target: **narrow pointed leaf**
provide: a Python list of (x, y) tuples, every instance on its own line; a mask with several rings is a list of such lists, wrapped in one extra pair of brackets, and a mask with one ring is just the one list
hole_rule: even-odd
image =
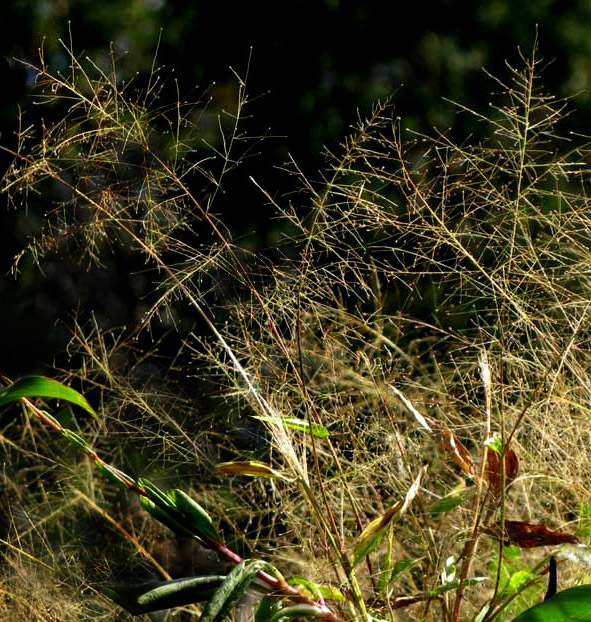
[(61, 434), (68, 440), (70, 444), (79, 449), (85, 452), (92, 451), (89, 445), (85, 439), (78, 434), (68, 429), (64, 429)]
[(236, 475), (287, 480), (289, 479), (280, 472), (261, 462), (248, 460), (249, 461), (237, 461), (220, 463), (216, 465), (216, 469), (219, 473)]
[(140, 504), (151, 516), (170, 529), (176, 534), (188, 538), (195, 538), (205, 546), (208, 546), (190, 530), (179, 522), (176, 516), (173, 516), (163, 508), (157, 505), (150, 499), (142, 495), (139, 495), (139, 500)]
[(164, 491), (147, 479), (143, 478), (138, 478), (138, 485), (145, 490), (149, 498), (160, 507), (173, 510), (175, 506), (172, 500)]
[(184, 606), (198, 602), (204, 602), (210, 599), (225, 579), (225, 575), (212, 575), (214, 576), (192, 577), (184, 578), (167, 581), (150, 581), (137, 585), (128, 586), (122, 585), (104, 587), (102, 590), (108, 597), (134, 615), (140, 615), (164, 609)]
[(111, 465), (105, 463), (98, 459), (94, 461), (95, 466), (105, 477), (114, 482), (122, 485), (126, 487), (130, 485), (137, 485), (134, 479), (122, 471)]
[(219, 540), (219, 535), (213, 524), (212, 519), (200, 504), (183, 491), (178, 489), (168, 491), (167, 495), (173, 503), (176, 510), (181, 514), (184, 519), (183, 525), (193, 532), (198, 536), (204, 534), (214, 539)]
[(298, 617), (296, 618), (315, 617), (326, 617), (326, 610), (312, 605), (304, 604), (298, 604), (282, 608), (269, 618), (268, 622), (275, 622), (280, 619)]
[(306, 420), (295, 418), (271, 417), (254, 417), (258, 420), (269, 423), (282, 425), (288, 428), (311, 434), (319, 438), (329, 438), (329, 432), (327, 428), (319, 424), (315, 423), (311, 424)]
[(389, 583), (393, 583), (399, 579), (405, 572), (422, 561), (422, 557), (417, 559), (405, 560), (400, 560), (395, 563), (390, 576)]
[(274, 597), (266, 596), (261, 599), (256, 608), (254, 622), (269, 622), (276, 612), (280, 610), (282, 605), (280, 600)]
[(591, 585), (582, 585), (559, 592), (549, 599), (527, 610), (514, 619), (513, 622), (591, 622)]
[(479, 584), (487, 580), (487, 577), (472, 577), (474, 578), (469, 578), (462, 581), (457, 580), (448, 582), (438, 586), (429, 592), (429, 597), (434, 597), (446, 592), (457, 589), (461, 586), (466, 587), (473, 585)]
[(400, 519), (406, 511), (416, 496), (420, 486), (420, 481), (426, 469), (423, 469), (410, 487), (406, 495), (404, 500), (401, 500), (388, 509), (384, 514), (370, 522), (361, 533), (356, 542), (351, 557), (351, 561), (352, 567), (356, 565), (370, 553), (378, 547), (390, 524)]
[(429, 514), (434, 515), (445, 513), (450, 511), (463, 503), (468, 493), (465, 487), (452, 491), (451, 493), (443, 497), (434, 503), (429, 509)]
[(16, 401), (22, 398), (53, 398), (66, 401), (77, 405), (85, 410), (98, 420), (98, 415), (90, 405), (84, 396), (73, 389), (55, 380), (40, 376), (30, 376), (20, 379), (11, 385), (0, 390), (0, 406)]
[(255, 579), (258, 573), (266, 567), (267, 563), (261, 560), (244, 560), (232, 570), (207, 604), (204, 609), (199, 622), (221, 622), (229, 613), (242, 597), (248, 587)]

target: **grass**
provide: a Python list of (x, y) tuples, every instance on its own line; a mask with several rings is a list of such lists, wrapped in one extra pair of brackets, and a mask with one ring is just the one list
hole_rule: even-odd
[[(160, 75), (156, 69), (144, 87), (121, 84), (114, 65), (106, 70), (71, 54), (68, 75), (53, 74), (42, 62), (37, 71), (40, 101), (58, 113), (58, 123), (36, 127), (23, 120), (18, 151), (2, 188), (20, 210), (50, 195), (55, 204), (16, 263), (53, 257), (70, 264), (114, 266), (120, 258), (134, 257), (147, 283), (141, 315), (125, 328), (107, 328), (86, 309), (71, 321), (70, 364), (58, 374), (89, 397), (100, 413), (100, 422), (63, 410), (56, 414), (60, 424), (83, 435), (111, 463), (163, 486), (189, 489), (210, 514), (232, 550), (272, 562), (285, 576), (302, 575), (317, 585), (338, 588), (344, 599), (327, 601), (337, 616), (348, 619), (508, 621), (544, 595), (549, 553), (558, 556), (561, 588), (583, 581), (589, 574), (586, 548), (569, 545), (538, 549), (504, 547), (488, 533), (518, 519), (576, 535), (587, 545), (590, 502), (588, 436), (591, 231), (587, 196), (588, 150), (585, 138), (560, 134), (568, 104), (544, 93), (538, 83), (539, 64), (534, 52), (518, 70), (509, 66), (507, 80), (491, 78), (495, 96), (487, 114), (457, 106), (483, 123), (482, 140), (456, 141), (446, 132), (408, 137), (390, 102), (378, 103), (343, 144), (319, 183), (305, 178), (292, 161), (288, 166), (302, 192), (292, 201), (267, 196), (284, 234), (273, 261), (242, 249), (214, 210), (228, 176), (251, 152), (256, 141), (241, 130), (248, 103), (247, 79), (237, 76), (236, 110), (216, 116), (206, 102), (159, 104)], [(133, 494), (97, 476), (90, 459), (55, 437), (25, 410), (3, 427), (5, 527), (0, 605), (8, 615), (36, 620), (126, 619), (126, 614), (97, 590), (99, 585), (132, 577), (182, 576), (223, 566), (224, 562), (173, 537), (141, 511)], [(216, 463), (257, 460), (281, 472), (282, 480), (228, 476), (215, 470)], [(494, 437), (501, 456), (515, 451), (518, 473), (504, 459), (496, 476), (485, 468), (493, 459), (484, 442)], [(169, 620), (197, 619), (194, 606), (171, 611)]]

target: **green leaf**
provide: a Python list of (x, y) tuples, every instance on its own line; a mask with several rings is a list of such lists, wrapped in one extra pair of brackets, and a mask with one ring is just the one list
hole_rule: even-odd
[(258, 573), (266, 567), (267, 563), (261, 560), (244, 560), (232, 570), (223, 583), (217, 590), (205, 607), (199, 622), (221, 622), (239, 601), (248, 587), (255, 579)]
[(304, 588), (311, 594), (313, 598), (319, 600), (323, 598), (327, 600), (334, 600), (341, 601), (345, 600), (343, 593), (337, 588), (333, 586), (318, 584), (304, 577), (297, 575), (295, 575), (287, 579), (287, 583), (292, 586), (299, 586)]
[(533, 580), (537, 578), (537, 575), (525, 569), (521, 569), (511, 574), (509, 580), (503, 588), (501, 596), (506, 597), (520, 592), (530, 584)]
[(292, 586), (296, 586), (303, 587), (309, 593), (312, 598), (317, 599), (321, 596), (321, 592), (318, 585), (304, 577), (297, 575), (295, 575), (287, 579), (287, 583)]
[(429, 512), (431, 515), (435, 515), (451, 511), (453, 509), (462, 504), (465, 499), (467, 493), (464, 489), (463, 491), (455, 491), (443, 497), (436, 502), (429, 508)]
[(513, 622), (587, 622), (591, 621), (591, 585), (583, 585), (571, 588), (558, 593), (551, 598), (527, 610), (514, 619)]
[(281, 608), (281, 601), (275, 597), (265, 596), (259, 602), (255, 613), (254, 622), (269, 622)]
[(400, 560), (395, 563), (391, 574), (389, 582), (393, 583), (404, 574), (407, 570), (421, 562), (423, 558), (416, 558), (418, 559), (406, 560)]
[(16, 401), (22, 398), (53, 398), (66, 401), (79, 406), (85, 410), (98, 420), (98, 415), (83, 396), (73, 389), (55, 380), (40, 376), (31, 376), (20, 379), (11, 385), (0, 390), (0, 406)]
[(503, 444), (501, 436), (497, 432), (492, 436), (485, 440), (484, 445), (494, 451), (498, 454), (502, 454), (503, 450)]
[(225, 575), (211, 575), (213, 576), (191, 577), (167, 581), (151, 581), (136, 585), (129, 586), (121, 585), (105, 587), (101, 589), (108, 597), (134, 615), (139, 615), (169, 608), (184, 606), (190, 604), (209, 600), (225, 579)]
[(168, 491), (167, 496), (173, 503), (176, 510), (181, 513), (186, 522), (182, 524), (197, 535), (204, 534), (214, 539), (219, 540), (219, 535), (216, 529), (211, 518), (203, 508), (197, 502), (184, 492), (178, 489)]
[(288, 428), (293, 429), (307, 433), (310, 433), (319, 438), (329, 438), (329, 432), (327, 428), (319, 424), (315, 423), (310, 424), (307, 420), (305, 420), (294, 418), (272, 417), (258, 417), (254, 417), (261, 421), (271, 423), (276, 425), (278, 424), (283, 425)]
[(63, 429), (62, 434), (73, 446), (86, 452), (90, 450), (92, 451), (88, 443), (83, 437), (76, 433), (72, 431), (67, 429)]
[(110, 480), (126, 487), (131, 483), (137, 485), (133, 478), (111, 465), (105, 463), (98, 459), (94, 461), (95, 466), (101, 473), (103, 475)]
[(451, 590), (457, 589), (461, 586), (465, 587), (478, 584), (483, 582), (487, 580), (487, 577), (473, 577), (460, 582), (461, 581), (450, 581), (438, 586), (434, 589), (429, 592), (429, 597), (434, 597)]
[(384, 514), (370, 522), (364, 529), (356, 541), (351, 558), (351, 565), (354, 567), (371, 552), (377, 549), (391, 523), (399, 520), (409, 507), (418, 492), (421, 479), (426, 469), (422, 469), (418, 476), (408, 490), (404, 500), (401, 500), (387, 510)]
[(326, 617), (326, 610), (322, 609), (313, 605), (303, 604), (291, 605), (293, 606), (284, 607), (279, 610), (273, 615), (270, 617), (268, 622), (275, 622), (284, 618), (296, 617), (300, 618), (307, 617)]
[(194, 538), (206, 546), (208, 545), (200, 539), (188, 529), (176, 520), (176, 517), (172, 515), (161, 507), (157, 505), (150, 499), (142, 495), (139, 495), (139, 500), (140, 504), (151, 516), (170, 529), (176, 534), (185, 537)]
[(172, 500), (164, 491), (147, 479), (143, 478), (138, 478), (138, 486), (146, 491), (148, 497), (151, 498), (154, 503), (163, 508), (174, 510), (175, 506)]

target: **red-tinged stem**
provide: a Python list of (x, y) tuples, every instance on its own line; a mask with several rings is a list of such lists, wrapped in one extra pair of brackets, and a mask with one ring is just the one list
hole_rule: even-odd
[[(274, 576), (264, 571), (259, 571), (257, 575), (259, 579), (269, 586), (276, 594), (283, 594), (293, 601), (313, 606), (318, 612), (318, 617), (335, 622), (342, 622), (340, 617), (327, 607), (323, 600), (316, 601), (308, 597), (289, 584), (282, 578)], [(83, 450), (91, 459), (98, 463), (106, 470), (113, 474), (116, 478), (128, 491), (151, 498), (150, 492), (135, 483), (127, 474), (108, 463), (104, 461), (92, 447), (86, 446)], [(200, 534), (199, 539), (204, 541), (209, 547), (217, 551), (221, 555), (235, 564), (239, 564), (244, 561), (242, 557), (227, 547), (226, 544), (204, 534)], [(21, 402), (27, 406), (38, 419), (55, 431), (62, 434), (66, 431), (64, 427), (38, 407), (29, 398), (21, 398)]]
[[(306, 596), (289, 584), (282, 578), (276, 577), (264, 571), (259, 571), (257, 575), (259, 579), (271, 587), (275, 592), (284, 594), (294, 601), (310, 605), (316, 608), (320, 614), (318, 617), (335, 622), (342, 622), (340, 617), (336, 614), (322, 601), (316, 601)], [(237, 565), (243, 561), (243, 558), (230, 549), (222, 542), (207, 538), (208, 543), (222, 555)]]

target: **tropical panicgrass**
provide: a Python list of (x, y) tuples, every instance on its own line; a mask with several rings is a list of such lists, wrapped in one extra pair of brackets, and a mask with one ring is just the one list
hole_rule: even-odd
[[(539, 590), (524, 591), (525, 584), (539, 585), (546, 557), (503, 548), (485, 533), (495, 521), (524, 520), (588, 536), (590, 464), (588, 452), (590, 251), (587, 144), (559, 132), (568, 104), (541, 91), (535, 52), (522, 69), (508, 68), (508, 82), (492, 79), (499, 92), (486, 114), (457, 106), (482, 122), (482, 138), (458, 143), (445, 133), (407, 137), (390, 101), (380, 103), (357, 126), (318, 184), (303, 177), (294, 162), (290, 167), (309, 200), (297, 204), (267, 196), (286, 232), (284, 259), (272, 263), (242, 249), (212, 210), (228, 171), (238, 167), (251, 145), (240, 124), (248, 100), (245, 80), (238, 79), (236, 110), (220, 126), (218, 146), (194, 142), (207, 109), (201, 105), (158, 106), (158, 73), (140, 93), (118, 82), (114, 66), (108, 72), (71, 54), (70, 74), (54, 75), (43, 64), (37, 69), (43, 102), (64, 110), (60, 122), (40, 128), (26, 127), (4, 188), (16, 204), (47, 190), (56, 202), (26, 250), (38, 262), (49, 253), (75, 253), (88, 262), (105, 263), (109, 252), (140, 255), (153, 288), (135, 325), (108, 331), (82, 312), (72, 327), (71, 366), (64, 373), (100, 404), (101, 420), (77, 423), (101, 450), (161, 482), (191, 481), (196, 495), (218, 521), (230, 544), (245, 555), (261, 554), (319, 584), (340, 586), (348, 605), (335, 604), (341, 616), (357, 618), (472, 620), (510, 619), (511, 613), (538, 599)], [(124, 522), (129, 506), (92, 479), (93, 496), (76, 480), (70, 489), (105, 507), (126, 530), (117, 532), (139, 556), (151, 538), (144, 524)], [(380, 546), (353, 569), (350, 555), (363, 528), (406, 496), (413, 503), (399, 522), (390, 525)], [(213, 471), (215, 462), (261, 460), (282, 471), (284, 480), (228, 480)], [(31, 464), (30, 451), (52, 456), (48, 439), (17, 422), (8, 443)], [(491, 437), (504, 455), (516, 452), (520, 475), (502, 465), (496, 490), (484, 462)], [(178, 334), (180, 345), (167, 370), (158, 345), (141, 347), (150, 331), (152, 336)], [(69, 481), (86, 465), (57, 458), (58, 481)], [(189, 385), (196, 382), (211, 395), (196, 409)], [(560, 565), (563, 580), (581, 573), (581, 562)], [(34, 552), (36, 544), (21, 542), (16, 529), (10, 545)], [(20, 503), (35, 503), (45, 490), (35, 490)], [(469, 586), (476, 577), (486, 577), (485, 589)], [(525, 576), (523, 585), (511, 588), (512, 576)]]

